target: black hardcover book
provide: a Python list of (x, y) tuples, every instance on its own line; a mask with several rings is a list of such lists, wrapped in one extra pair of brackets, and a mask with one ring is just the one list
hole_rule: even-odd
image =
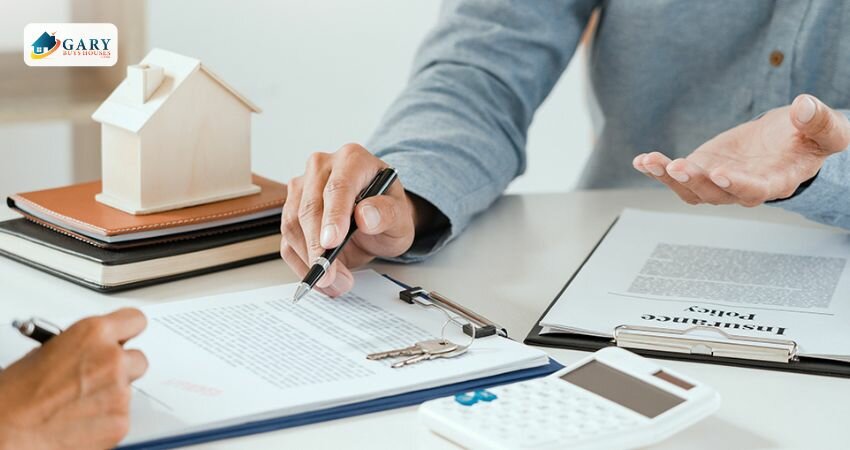
[(38, 269), (88, 288), (103, 292), (112, 292), (146, 286), (278, 258), (280, 221), (275, 221), (256, 226), (242, 228), (228, 232), (125, 249), (119, 251), (95, 247), (79, 240), (56, 232), (22, 218), (0, 222), (0, 254)]

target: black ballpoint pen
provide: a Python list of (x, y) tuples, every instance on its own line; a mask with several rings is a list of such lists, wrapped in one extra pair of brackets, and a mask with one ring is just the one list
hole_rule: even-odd
[[(325, 250), (322, 255), (315, 260), (302, 282), (298, 286), (292, 298), (293, 304), (302, 298), (310, 291), (326, 272), (346, 244), (357, 229), (353, 216), (350, 222), (349, 230), (340, 245), (334, 248)], [(378, 173), (368, 186), (358, 196), (355, 201), (355, 206), (364, 199), (379, 195), (383, 195), (397, 178), (397, 172), (392, 168), (385, 168)]]
[(38, 342), (43, 345), (52, 338), (58, 335), (62, 331), (57, 331), (55, 332), (50, 330), (44, 326), (39, 324), (37, 319), (34, 318), (26, 321), (19, 321), (17, 320), (13, 321), (12, 326), (18, 330), (22, 335)]

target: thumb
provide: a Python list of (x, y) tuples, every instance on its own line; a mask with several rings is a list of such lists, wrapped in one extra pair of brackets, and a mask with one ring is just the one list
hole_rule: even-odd
[(359, 230), (368, 235), (376, 235), (392, 231), (399, 226), (399, 220), (402, 214), (403, 203), (390, 195), (382, 195), (365, 199), (358, 204), (356, 208), (354, 217)]
[[(358, 227), (358, 231), (364, 233), (358, 237), (358, 245), (369, 254), (377, 256), (397, 256), (409, 249), (413, 241), (414, 235), (413, 219), (404, 197), (400, 198), (395, 195), (380, 195), (363, 200), (356, 206), (354, 217)], [(396, 191), (403, 192), (401, 186), (397, 183), (390, 189), (391, 193), (397, 187)]]
[(812, 95), (803, 94), (796, 97), (791, 106), (790, 112), (792, 124), (804, 135), (815, 142), (824, 150), (833, 153), (846, 149), (850, 143), (850, 123), (845, 115), (829, 107)]

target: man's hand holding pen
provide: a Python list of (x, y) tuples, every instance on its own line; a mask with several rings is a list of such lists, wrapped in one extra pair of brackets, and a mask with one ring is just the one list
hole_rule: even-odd
[(332, 297), (339, 296), (352, 288), (354, 280), (350, 270), (363, 265), (377, 257), (393, 257), (405, 253), (413, 244), (419, 211), (426, 209), (417, 205), (421, 200), (406, 192), (398, 179), (391, 184), (385, 194), (366, 198), (354, 205), (358, 196), (387, 164), (357, 144), (347, 144), (334, 153), (315, 153), (309, 158), (304, 175), (291, 179), (288, 185), (288, 196), (282, 212), (282, 227), (281, 256), (298, 277), (304, 278), (314, 261), (326, 251), (342, 245), (353, 219), (356, 224), (357, 230), (317, 284), (317, 289)]

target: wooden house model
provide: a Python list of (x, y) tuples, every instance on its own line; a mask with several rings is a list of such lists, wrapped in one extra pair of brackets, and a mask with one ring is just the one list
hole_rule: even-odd
[(91, 117), (102, 126), (102, 192), (95, 197), (99, 202), (132, 214), (141, 215), (181, 208), (258, 193), (261, 189), (252, 183), (251, 162), (251, 116), (261, 111), (196, 59), (155, 48), (137, 65), (128, 66), (126, 77)]

